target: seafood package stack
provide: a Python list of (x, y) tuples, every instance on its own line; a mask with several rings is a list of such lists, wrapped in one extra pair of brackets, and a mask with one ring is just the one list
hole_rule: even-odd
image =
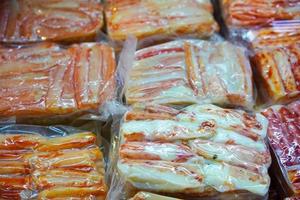
[(0, 5), (0, 200), (203, 200), (220, 199), (257, 200), (293, 198), (300, 198), (299, 140), (300, 128), (300, 1), (296, 0), (1, 0)]
[(298, 164), (300, 156), (299, 145), (300, 125), (299, 119), (300, 77), (300, 66), (299, 57), (300, 53), (299, 44), (299, 31), (300, 1), (285, 0), (281, 1), (271, 0), (254, 1), (242, 0), (221, 0), (220, 3), (224, 20), (228, 30), (230, 38), (236, 40), (243, 40), (249, 48), (253, 71), (257, 88), (259, 92), (260, 100), (269, 108), (263, 109), (262, 114), (269, 119), (268, 137), (268, 141), (272, 150), (273, 160), (272, 170), (281, 186), (285, 194), (284, 197), (290, 197), (299, 195), (299, 169)]
[(299, 46), (300, 20), (299, 22), (300, 10), (300, 2), (287, 0), (282, 1), (268, 0), (257, 1), (247, 0), (221, 0), (220, 2), (226, 26), (229, 30), (229, 33), (234, 39), (241, 38), (246, 41), (251, 50), (251, 57), (253, 61), (253, 67), (256, 75), (258, 88), (262, 96), (263, 101), (269, 104), (276, 103), (288, 103), (300, 97), (300, 83)]

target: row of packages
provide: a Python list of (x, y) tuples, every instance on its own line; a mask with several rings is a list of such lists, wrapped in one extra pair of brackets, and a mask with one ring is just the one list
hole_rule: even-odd
[[(269, 149), (274, 153), (273, 168), (281, 179), (284, 188), (288, 194), (299, 194), (299, 148), (298, 144), (299, 130), (300, 100), (286, 106), (273, 106), (264, 110), (260, 113), (250, 113), (237, 109), (226, 109), (210, 104), (194, 104), (180, 109), (156, 104), (136, 104), (126, 112), (122, 118), (120, 128), (114, 133), (115, 139), (112, 143), (110, 155), (104, 157), (100, 149), (106, 148), (104, 139), (92, 133), (64, 126), (0, 125), (0, 151), (0, 199), (128, 199), (169, 199), (156, 194), (185, 199), (267, 199), (271, 180), (268, 171), (272, 158)], [(271, 149), (266, 143), (266, 137)]]
[(139, 39), (160, 37), (165, 38), (172, 36), (183, 35), (193, 35), (203, 37), (208, 37), (218, 30), (218, 26), (213, 17), (213, 7), (209, 0), (181, 0), (163, 1), (141, 0), (126, 1), (120, 0), (109, 0), (102, 2), (99, 0), (69, 0), (57, 1), (53, 0), (49, 1), (41, 0), (2, 0), (0, 16), (1, 20), (0, 40), (6, 42), (30, 42), (46, 40), (69, 42), (83, 41), (93, 39), (100, 31), (105, 29), (111, 39), (117, 42), (125, 40), (128, 34), (136, 35)]
[[(96, 0), (5, 0), (0, 2), (0, 117), (3, 121), (48, 124), (60, 124), (78, 118), (108, 121), (114, 119), (109, 139), (96, 134), (68, 127), (56, 126), (4, 125), (0, 127), (0, 199), (71, 199), (147, 200), (196, 199), (267, 199), (271, 183), (276, 180), (287, 197), (295, 198), (300, 192), (300, 56), (299, 30), (300, 1), (294, 0), (214, 0), (110, 0), (103, 2)], [(217, 35), (219, 30), (225, 33), (228, 41)], [(109, 150), (109, 156), (100, 152)], [(110, 147), (103, 145), (107, 139)]]
[[(97, 112), (99, 107), (106, 102), (118, 98), (117, 90), (120, 86), (120, 80), (126, 80), (124, 92), (127, 104), (133, 104), (141, 102), (150, 102), (167, 105), (187, 105), (195, 103), (211, 103), (227, 107), (240, 107), (251, 111), (257, 106), (261, 105), (256, 99), (257, 93), (255, 89), (268, 91), (263, 93), (268, 99), (263, 103), (290, 102), (300, 97), (299, 83), (300, 83), (298, 57), (300, 50), (297, 46), (256, 54), (253, 60), (258, 63), (252, 67), (259, 73), (254, 75), (254, 79), (258, 84), (254, 84), (250, 62), (243, 48), (226, 41), (207, 41), (194, 39), (184, 40), (179, 39), (174, 41), (141, 49), (133, 53), (122, 54), (117, 71), (114, 49), (108, 44), (102, 43), (84, 43), (65, 46), (52, 43), (46, 43), (12, 46), (4, 46), (0, 48), (1, 55), (0, 66), (0, 96), (0, 117), (16, 117), (65, 115), (75, 113), (83, 114), (89, 111)], [(127, 69), (123, 61), (133, 60)]]
[[(210, 0), (182, 0), (162, 1), (140, 0), (125, 1), (121, 0), (108, 0), (101, 3), (100, 0), (77, 0), (73, 1), (69, 0), (58, 1), (28, 0), (5, 0), (1, 2), (1, 23), (0, 38), (2, 42), (16, 43), (17, 42), (32, 42), (46, 40), (68, 42), (72, 42), (89, 40), (93, 40), (95, 35), (101, 30), (106, 31), (111, 39), (117, 41), (125, 40), (128, 35), (134, 35), (140, 39), (152, 38), (154, 40), (158, 39), (162, 40), (174, 36), (182, 36), (193, 35), (199, 37), (209, 37), (216, 33), (220, 28), (213, 15), (214, 12), (213, 5)], [(215, 15), (220, 17), (222, 12), (226, 26), (232, 33), (244, 30), (244, 37), (248, 37), (254, 47), (279, 46), (283, 43), (293, 44), (298, 40), (299, 23), (298, 19), (299, 15), (299, 1), (284, 0), (280, 1), (270, 0), (255, 1), (249, 0), (214, 0), (215, 7), (221, 7), (221, 10), (215, 9)], [(285, 38), (290, 36), (290, 41)]]

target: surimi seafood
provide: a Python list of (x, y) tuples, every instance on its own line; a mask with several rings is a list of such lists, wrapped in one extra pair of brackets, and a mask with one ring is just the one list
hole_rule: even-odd
[(261, 113), (269, 119), (268, 135), (268, 139), (271, 147), (276, 157), (280, 170), (283, 175), (285, 181), (294, 194), (300, 194), (300, 186), (299, 182), (300, 180), (299, 176), (300, 172), (299, 145), (300, 140), (299, 136), (300, 130), (299, 122), (300, 110), (300, 104), (299, 100), (285, 106), (278, 105), (272, 106)]
[[(181, 109), (177, 109), (152, 103), (143, 105), (139, 104), (133, 105), (133, 109), (126, 113), (120, 128), (121, 143), (119, 149), (118, 171), (125, 180), (133, 189), (160, 194), (167, 194), (173, 197), (183, 197), (208, 196), (220, 193), (232, 193), (244, 191), (254, 195), (263, 196), (268, 192), (270, 181), (268, 174), (268, 169), (271, 163), (271, 157), (267, 147), (264, 142), (267, 133), (268, 121), (264, 116), (258, 113), (251, 114), (241, 110), (224, 109), (214, 105), (207, 104), (201, 105), (195, 104)], [(131, 195), (130, 190), (126, 192)]]
[(152, 102), (160, 104), (178, 104), (209, 103), (244, 107), (251, 108), (254, 103), (253, 92), (252, 73), (249, 61), (243, 52), (242, 48), (234, 46), (228, 42), (213, 42), (197, 40), (178, 40), (138, 50), (135, 54), (135, 60), (133, 65), (129, 74), (129, 79), (126, 84), (126, 99), (129, 104), (141, 102)]
[(218, 31), (218, 26), (213, 16), (213, 6), (209, 0), (170, 0), (166, 1), (152, 0), (124, 0), (118, 1), (108, 1), (108, 5), (105, 10), (105, 14), (107, 23), (108, 35), (114, 40), (121, 41), (126, 39), (128, 35), (133, 35), (141, 40), (151, 36), (155, 37), (159, 36), (163, 39), (174, 36), (194, 35), (202, 37), (208, 37)]
[(1, 116), (35, 116), (40, 115), (45, 116), (63, 114), (68, 114), (91, 109), (95, 109), (111, 97), (115, 86), (114, 80), (115, 64), (114, 51), (110, 46), (98, 43), (90, 43), (74, 44), (68, 48), (64, 48), (54, 43), (41, 43), (17, 48), (4, 47), (0, 48), (1, 55), (0, 62), (0, 108)]
[(46, 40), (51, 41), (73, 42), (80, 41), (90, 40), (94, 38), (103, 25), (102, 7), (98, 0), (90, 0), (86, 1), (80, 0), (64, 0), (60, 1), (54, 0), (3, 0), (0, 4), (0, 40), (3, 42), (33, 42)]

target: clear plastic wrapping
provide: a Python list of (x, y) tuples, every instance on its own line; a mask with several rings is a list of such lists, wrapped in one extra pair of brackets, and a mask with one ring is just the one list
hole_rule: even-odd
[(109, 45), (100, 43), (86, 43), (76, 44), (66, 47), (61, 46), (53, 43), (41, 43), (33, 45), (12, 47), (4, 46), (0, 48), (1, 57), (0, 62), (0, 117), (7, 117), (13, 116), (20, 117), (54, 116), (91, 111), (98, 111), (98, 109), (104, 102), (113, 98), (115, 94), (115, 74), (116, 68), (114, 50)]
[(275, 155), (275, 160), (277, 164), (275, 169), (277, 178), (278, 178), (280, 183), (282, 183), (282, 188), (286, 191), (287, 196), (298, 195), (300, 194), (300, 150), (299, 146), (300, 122), (300, 101), (296, 101), (286, 106), (275, 105), (269, 108), (261, 113), (269, 119), (268, 136), (269, 143)]
[(300, 44), (293, 44), (293, 45), (274, 48), (266, 48), (257, 50), (252, 58), (253, 64), (253, 68), (255, 69), (258, 87), (260, 90), (261, 95), (265, 103), (279, 103), (277, 102), (285, 103), (300, 98)]
[(102, 6), (98, 0), (88, 0), (84, 1), (80, 0), (59, 0), (61, 1), (53, 0), (2, 0), (0, 4), (0, 40), (4, 42), (32, 42), (44, 40), (70, 42), (92, 40), (100, 30), (103, 24), (103, 11)]
[(288, 20), (299, 19), (300, 15), (300, 2), (296, 0), (236, 0), (220, 0), (220, 3), (223, 9), (223, 13), (226, 24), (229, 28), (251, 28), (260, 27), (270, 23), (274, 21), (281, 20)]
[(268, 25), (257, 29), (249, 30), (245, 36), (252, 49), (252, 57), (253, 67), (256, 74), (256, 81), (264, 104), (265, 103), (286, 103), (300, 98), (300, 75), (299, 60), (300, 50), (299, 46), (300, 20), (283, 20), (281, 21), (274, 21)]
[(230, 199), (238, 196), (245, 193), (253, 199), (262, 199), (267, 194), (270, 182), (268, 174), (268, 168), (271, 162), (269, 151), (264, 141), (268, 124), (267, 119), (260, 114), (249, 114), (240, 110), (223, 109), (210, 104), (204, 105), (192, 105), (180, 110), (164, 106), (152, 104), (140, 105), (134, 105), (132, 110), (126, 113), (120, 128), (120, 145), (116, 147), (117, 161), (115, 177), (117, 181), (113, 181), (109, 197), (119, 194), (118, 198), (114, 197), (109, 199), (125, 199), (134, 195), (136, 191), (145, 191), (180, 198), (216, 197), (220, 194), (226, 193)]
[[(218, 25), (214, 19), (213, 14), (213, 6), (209, 0), (170, 0), (166, 1), (152, 0), (109, 0), (105, 9), (107, 25), (107, 31), (110, 38), (115, 41), (122, 41), (126, 39), (128, 35), (132, 35), (136, 37), (140, 40), (156, 42), (170, 40), (170, 37), (179, 36), (188, 36), (192, 35), (198, 37), (208, 37), (218, 31)], [(151, 44), (151, 42), (144, 42), (146, 43)]]
[(293, 44), (299, 40), (299, 33), (300, 1), (282, 0), (283, 1), (270, 0), (220, 0), (221, 7), (225, 23), (227, 27), (230, 39), (244, 43), (247, 42), (252, 49), (270, 47), (280, 47), (283, 45), (288, 45)]
[(107, 190), (107, 187), (105, 183), (103, 155), (98, 146), (101, 142), (96, 137), (93, 133), (78, 130), (68, 127), (55, 126), (47, 127), (23, 125), (6, 125), (0, 127), (0, 199), (39, 199), (43, 200), (50, 199), (105, 199)]
[(254, 92), (252, 78), (252, 73), (249, 61), (242, 48), (235, 46), (228, 42), (220, 41), (186, 40), (178, 40), (138, 50), (135, 54), (135, 60), (132, 67), (129, 71), (129, 77), (126, 86), (125, 92), (127, 103), (132, 104), (138, 102), (142, 102), (149, 101), (161, 104), (177, 104), (184, 105), (198, 102), (203, 103), (215, 103), (221, 105), (237, 106), (252, 109), (254, 102)]

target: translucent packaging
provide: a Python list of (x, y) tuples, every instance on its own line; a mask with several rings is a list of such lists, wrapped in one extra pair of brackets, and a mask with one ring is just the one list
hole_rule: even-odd
[(269, 151), (264, 141), (268, 124), (267, 119), (260, 114), (249, 114), (240, 110), (223, 109), (210, 104), (204, 105), (192, 105), (180, 110), (160, 105), (148, 104), (146, 105), (135, 105), (132, 110), (126, 113), (120, 128), (120, 144), (115, 154), (118, 153), (117, 170), (115, 176), (121, 178), (111, 186), (110, 194), (120, 194), (119, 199), (125, 199), (134, 195), (136, 191), (146, 191), (178, 198), (189, 199), (204, 197), (214, 198), (221, 194), (228, 194), (227, 198), (231, 199), (238, 196), (243, 194), (258, 199), (262, 198), (267, 194), (270, 182), (268, 174), (268, 168), (271, 162)]
[(254, 103), (254, 93), (252, 77), (252, 73), (249, 61), (242, 48), (235, 46), (228, 42), (217, 42), (198, 40), (178, 40), (138, 50), (135, 54), (135, 60), (130, 70), (125, 92), (127, 103), (132, 104), (138, 102), (153, 102), (161, 104), (190, 104), (198, 102), (203, 103), (213, 103), (221, 105), (225, 105), (243, 107), (251, 109)]
[(300, 22), (299, 24), (300, 10), (300, 1), (282, 0), (283, 1), (270, 0), (220, 0), (220, 2), (222, 9), (224, 21), (228, 29), (229, 36), (233, 41), (248, 42), (253, 49), (271, 47), (279, 47), (286, 45), (294, 44), (299, 40)]
[(293, 45), (274, 48), (268, 48), (257, 50), (252, 58), (253, 64), (254, 69), (255, 67), (257, 81), (260, 90), (265, 102), (276, 103), (280, 102), (283, 103), (290, 102), (293, 100), (300, 98), (300, 44), (295, 44)]
[(0, 126), (0, 199), (39, 199), (43, 200), (54, 199), (105, 199), (107, 190), (105, 182), (103, 156), (96, 142), (96, 135), (90, 132), (85, 132), (66, 127), (48, 127), (17, 125)]
[(275, 0), (219, 0), (223, 8), (223, 12), (224, 18), (226, 23), (229, 28), (251, 28), (263, 26), (270, 23), (274, 21), (283, 20), (288, 20), (299, 19), (300, 15), (300, 2), (296, 0), (279, 0), (281, 1)]
[(199, 37), (208, 37), (218, 31), (218, 26), (213, 16), (213, 6), (209, 0), (170, 0), (166, 1), (152, 0), (110, 0), (105, 10), (108, 34), (111, 39), (115, 41), (122, 41), (126, 39), (128, 35), (132, 35), (136, 37), (140, 40), (162, 41), (170, 39), (170, 37), (179, 36), (187, 36), (191, 35)]
[(101, 5), (98, 0), (59, 0), (61, 1), (53, 0), (2, 0), (0, 8), (0, 40), (3, 42), (33, 42), (45, 40), (52, 41), (73, 42), (92, 40), (100, 30), (103, 24), (103, 10)]
[(95, 111), (106, 101), (112, 98), (115, 94), (115, 58), (113, 49), (106, 44), (96, 43), (87, 43), (75, 44), (66, 48), (53, 43), (42, 43), (27, 46), (15, 47), (4, 47), (0, 48), (0, 63), (0, 116), (5, 117), (14, 116), (18, 117), (39, 116), (50, 116), (68, 114), (72, 114), (76, 112)]
[(279, 105), (270, 107), (261, 113), (268, 118), (269, 122), (268, 133), (268, 137), (269, 143), (274, 153), (275, 157), (276, 164), (274, 170), (275, 171), (280, 183), (282, 183), (282, 188), (286, 191), (287, 196), (300, 195), (300, 151), (299, 147), (300, 121), (300, 101), (296, 101), (286, 106), (281, 106)]
[(252, 55), (253, 67), (256, 74), (256, 81), (264, 103), (268, 104), (273, 103), (286, 103), (300, 98), (300, 86), (299, 56), (300, 51), (299, 46), (300, 24), (300, 20), (283, 20), (281, 21), (275, 21), (261, 28), (249, 30), (244, 36), (251, 47)]

